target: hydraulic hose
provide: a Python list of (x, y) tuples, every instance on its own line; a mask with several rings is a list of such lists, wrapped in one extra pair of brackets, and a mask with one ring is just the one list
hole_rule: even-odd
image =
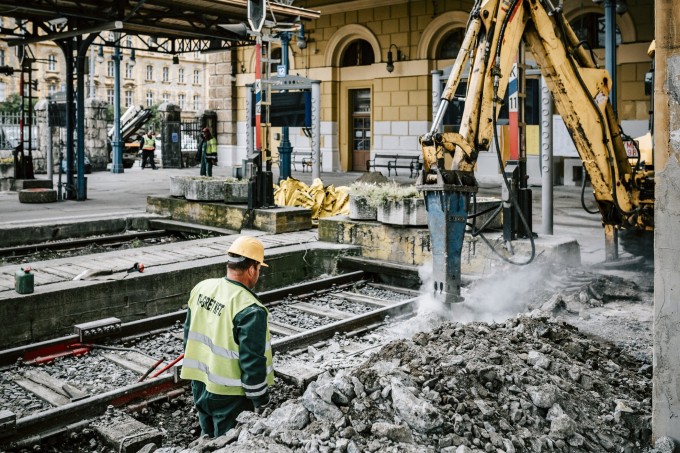
[(582, 185), (581, 192), (581, 203), (582, 207), (587, 213), (592, 214), (599, 214), (599, 210), (592, 211), (588, 209), (585, 203), (585, 191), (587, 175), (588, 175), (586, 170), (584, 166), (583, 169)]

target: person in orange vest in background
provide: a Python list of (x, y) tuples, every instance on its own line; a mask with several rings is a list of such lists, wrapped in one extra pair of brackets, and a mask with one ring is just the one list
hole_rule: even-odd
[(148, 130), (147, 135), (143, 137), (141, 141), (142, 155), (142, 161), (141, 168), (144, 169), (148, 160), (152, 169), (157, 170), (154, 159), (154, 152), (156, 148), (155, 139), (152, 130)]
[(217, 139), (211, 135), (210, 129), (206, 127), (202, 131), (202, 139), (199, 145), (199, 150), (201, 154), (200, 163), (201, 163), (200, 170), (200, 176), (208, 176), (212, 177), (212, 168), (217, 162)]

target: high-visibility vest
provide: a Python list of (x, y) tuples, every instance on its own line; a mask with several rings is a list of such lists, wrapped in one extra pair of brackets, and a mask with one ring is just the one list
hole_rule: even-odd
[(213, 156), (217, 154), (217, 142), (216, 138), (212, 137), (206, 143), (206, 156)]
[(190, 329), (188, 333), (180, 378), (185, 379), (202, 381), (210, 393), (225, 395), (241, 395), (252, 398), (265, 394), (268, 387), (274, 384), (274, 379), (270, 332), (267, 324), (265, 332), (265, 340), (266, 376), (263, 382), (246, 384), (241, 382), (241, 371), (239, 359), (239, 347), (233, 337), (234, 317), (244, 309), (252, 305), (257, 305), (263, 308), (268, 315), (268, 311), (255, 296), (244, 287), (223, 278), (203, 280), (192, 291), (188, 305), (191, 312)]
[(144, 141), (143, 150), (154, 150), (155, 148), (155, 138), (153, 137), (144, 136)]

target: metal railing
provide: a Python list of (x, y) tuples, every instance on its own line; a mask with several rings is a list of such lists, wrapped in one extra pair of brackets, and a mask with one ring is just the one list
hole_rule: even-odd
[[(21, 113), (0, 113), (0, 150), (12, 150), (18, 146), (20, 141), (20, 127)], [(31, 133), (32, 149), (37, 149), (38, 143), (38, 129), (36, 125), (33, 124)], [(28, 148), (28, 129), (25, 127), (24, 134), (24, 148)]]

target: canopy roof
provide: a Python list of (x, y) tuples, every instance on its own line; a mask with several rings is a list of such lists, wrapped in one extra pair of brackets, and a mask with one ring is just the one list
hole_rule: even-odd
[[(28, 44), (41, 41), (50, 41), (110, 30), (120, 32), (115, 41), (110, 41), (108, 33), (103, 33), (94, 44), (111, 45), (125, 35), (144, 35), (154, 38), (135, 45), (141, 50), (151, 50), (166, 53), (179, 53), (200, 50), (217, 50), (250, 42), (247, 37), (221, 26), (247, 23), (247, 0), (3, 0), (0, 9), (0, 16), (11, 17), (24, 21), (11, 28), (1, 28), (0, 32), (11, 45)], [(319, 12), (267, 1), (267, 21), (279, 24), (318, 18)]]

